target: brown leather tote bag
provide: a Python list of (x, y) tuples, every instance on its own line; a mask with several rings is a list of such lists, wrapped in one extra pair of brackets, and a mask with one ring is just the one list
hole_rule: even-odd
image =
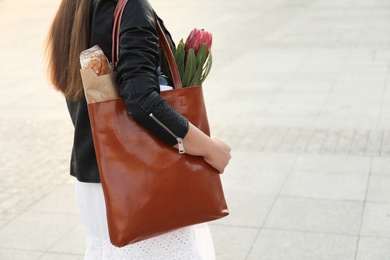
[[(113, 245), (120, 247), (187, 226), (219, 219), (229, 214), (224, 195), (219, 173), (205, 162), (202, 157), (178, 153), (177, 149), (168, 146), (134, 122), (128, 114), (121, 97), (110, 100), (88, 104), (88, 108), (99, 170), (105, 198), (110, 239)], [(159, 39), (165, 51), (173, 75), (175, 90), (161, 92), (162, 97), (188, 119), (193, 124), (209, 135), (209, 127), (203, 95), (202, 86), (183, 88), (173, 55), (160, 25), (158, 24)], [(127, 1), (119, 0), (116, 8), (113, 35), (113, 65), (117, 59), (119, 27), (122, 11)]]

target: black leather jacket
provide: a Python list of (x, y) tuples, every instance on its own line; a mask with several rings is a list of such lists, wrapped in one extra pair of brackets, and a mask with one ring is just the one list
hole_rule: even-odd
[[(172, 146), (177, 143), (176, 139), (158, 124), (149, 117), (150, 112), (154, 114), (159, 120), (179, 137), (185, 138), (189, 127), (188, 120), (171, 107), (159, 94), (159, 87), (157, 69), (160, 64), (161, 50), (156, 30), (156, 19), (159, 19), (147, 0), (132, 0), (127, 3), (122, 18), (120, 36), (120, 52), (117, 67), (117, 81), (121, 96), (124, 100), (128, 112), (135, 121), (164, 141), (168, 145)], [(100, 182), (91, 131), (86, 102), (84, 98), (76, 102), (67, 99), (67, 106), (75, 128), (74, 140), (71, 161), (71, 175), (75, 176), (81, 182)], [(116, 4), (115, 0), (93, 0), (91, 7), (91, 24), (90, 47), (98, 44), (111, 61), (111, 37), (113, 22), (113, 16)], [(167, 37), (171, 39), (169, 34), (166, 30)]]

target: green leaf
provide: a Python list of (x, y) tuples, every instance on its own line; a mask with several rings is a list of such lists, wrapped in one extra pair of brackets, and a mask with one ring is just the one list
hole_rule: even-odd
[(203, 43), (199, 49), (197, 55), (197, 66), (199, 66), (203, 67), (204, 64), (207, 58), (207, 53), (206, 55), (207, 49), (207, 47), (205, 43)]
[(196, 71), (195, 72), (193, 78), (190, 83), (189, 86), (199, 86), (200, 84), (200, 82), (202, 74), (202, 66), (197, 65)]
[(178, 68), (179, 74), (182, 80), (183, 81), (185, 66), (184, 67), (185, 58), (185, 54), (183, 38), (179, 43), (176, 49), (174, 57)]
[(194, 76), (189, 85), (192, 86), (196, 86), (200, 85), (200, 82), (202, 74), (204, 64), (207, 58), (207, 53), (206, 55), (207, 49), (207, 47), (205, 43), (203, 44), (202, 44), (198, 51), (196, 58), (197, 63), (196, 66), (196, 70), (194, 74)]
[(184, 76), (182, 81), (183, 85), (183, 87), (187, 87), (191, 85), (190, 84), (192, 80), (196, 70), (196, 59), (194, 51), (195, 50), (191, 48), (188, 53), (185, 69)]
[(204, 81), (208, 75), (211, 69), (212, 65), (212, 56), (211, 51), (208, 56), (207, 62), (205, 66), (204, 67), (200, 81), (199, 85), (200, 84), (201, 85)]

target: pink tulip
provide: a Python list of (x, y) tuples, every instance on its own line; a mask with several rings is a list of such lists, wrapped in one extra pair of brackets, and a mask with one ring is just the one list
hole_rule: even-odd
[(206, 43), (207, 50), (207, 54), (210, 52), (212, 44), (212, 35), (211, 33), (204, 30), (205, 29), (200, 29), (194, 28), (189, 35), (185, 43), (185, 48), (186, 54), (192, 48), (194, 48), (195, 54), (196, 54), (203, 43)]

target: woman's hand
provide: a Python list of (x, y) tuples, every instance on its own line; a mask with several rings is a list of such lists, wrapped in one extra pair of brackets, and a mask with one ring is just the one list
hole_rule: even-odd
[[(214, 168), (220, 173), (223, 173), (225, 169), (228, 164), (231, 157), (231, 150), (230, 146), (218, 138), (216, 137), (210, 137), (205, 134), (193, 125), (190, 122), (189, 130), (187, 134), (183, 139), (183, 143), (186, 153), (191, 155), (198, 156), (202, 156), (205, 161)], [(177, 144), (175, 147), (177, 148)]]
[(231, 158), (231, 150), (230, 146), (221, 140), (216, 137), (212, 137), (211, 140), (213, 143), (213, 149), (210, 150), (209, 153), (203, 156), (204, 160), (214, 168), (220, 172), (221, 173), (223, 173)]

